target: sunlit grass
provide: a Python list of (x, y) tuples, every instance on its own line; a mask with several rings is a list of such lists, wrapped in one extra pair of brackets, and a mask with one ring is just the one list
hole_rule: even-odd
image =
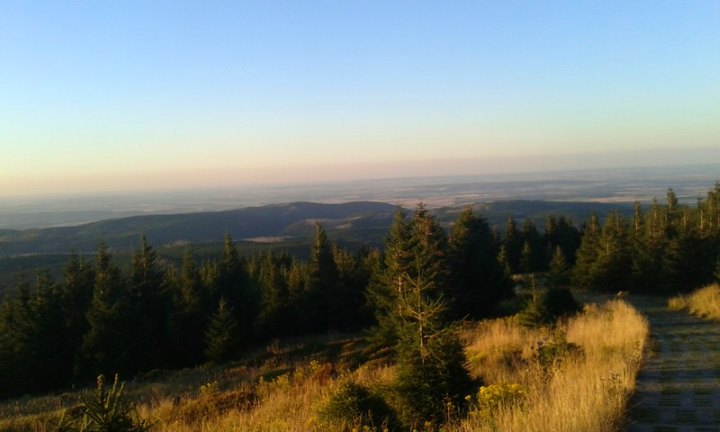
[(668, 302), (668, 308), (671, 310), (685, 310), (694, 315), (704, 318), (716, 320), (720, 320), (720, 284), (713, 284), (697, 290), (687, 295), (682, 295), (671, 298)]

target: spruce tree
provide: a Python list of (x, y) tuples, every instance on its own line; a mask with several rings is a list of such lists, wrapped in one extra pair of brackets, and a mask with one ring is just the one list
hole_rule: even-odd
[(320, 331), (332, 327), (337, 328), (342, 326), (343, 315), (342, 311), (335, 310), (334, 306), (342, 301), (341, 294), (338, 289), (338, 273), (333, 254), (333, 247), (328, 238), (326, 233), (321, 225), (317, 222), (313, 241), (308, 269), (308, 277), (306, 287), (304, 312), (302, 318), (306, 329), (312, 331)]
[(239, 345), (240, 329), (232, 306), (228, 305), (224, 298), (221, 298), (216, 311), (210, 319), (205, 335), (205, 356), (206, 360), (212, 363), (220, 363), (225, 362), (233, 358), (237, 353)]
[(95, 273), (92, 265), (83, 258), (74, 253), (70, 257), (63, 272), (64, 284), (60, 287), (63, 299), (63, 313), (66, 331), (64, 342), (68, 350), (72, 352), (72, 358), (69, 363), (75, 365), (81, 352), (83, 338), (89, 327), (86, 314), (90, 306), (93, 295)]
[(549, 270), (547, 276), (548, 287), (553, 289), (567, 288), (570, 281), (570, 275), (569, 270), (565, 256), (560, 246), (556, 247), (549, 265)]
[(372, 275), (368, 288), (368, 301), (374, 311), (376, 324), (371, 333), (370, 341), (377, 346), (387, 345), (394, 345), (398, 339), (396, 329), (397, 325), (396, 302), (397, 296), (402, 286), (404, 275), (410, 271), (411, 262), (410, 237), (410, 227), (405, 214), (401, 209), (394, 214), (394, 219), (385, 242), (385, 248), (382, 268), (378, 268)]
[(598, 224), (597, 216), (593, 213), (583, 228), (580, 246), (577, 251), (575, 265), (572, 277), (574, 285), (580, 288), (586, 289), (591, 287), (592, 281), (592, 277), (591, 273), (593, 264), (597, 260), (600, 235), (600, 228)]
[(170, 307), (162, 272), (158, 265), (156, 253), (143, 234), (140, 239), (140, 248), (132, 254), (131, 259), (129, 288), (135, 317), (132, 328), (133, 338), (132, 351), (131, 355), (138, 370), (147, 370), (160, 367), (164, 364), (163, 354), (167, 351), (169, 342), (168, 337), (167, 318)]
[(451, 274), (454, 301), (451, 313), (455, 318), (471, 317), (478, 318), (488, 313), (499, 300), (511, 296), (511, 284), (509, 279), (497, 258), (498, 252), (498, 247), (486, 220), (480, 216), (474, 214), (471, 208), (467, 208), (458, 216), (449, 239)]
[(447, 324), (450, 317), (447, 300), (449, 294), (448, 253), (447, 238), (444, 231), (421, 204), (417, 209), (410, 223), (406, 223), (402, 216), (397, 216), (390, 237), (393, 241), (387, 247), (385, 277), (389, 305), (385, 323), (393, 326), (390, 331), (397, 341), (396, 346), (398, 365), (398, 395), (402, 402), (405, 421), (412, 426), (425, 421), (442, 421), (447, 402), (453, 403), (455, 407), (463, 407), (464, 396), (470, 392), (473, 384), (464, 365), (465, 359), (463, 350), (452, 327)]
[(631, 259), (629, 245), (627, 238), (627, 225), (624, 219), (618, 213), (612, 213), (606, 219), (597, 246), (597, 256), (590, 269), (590, 287), (599, 290), (617, 291), (627, 289), (631, 282)]
[(169, 319), (170, 323), (168, 331), (172, 347), (171, 365), (179, 366), (196, 365), (203, 361), (204, 333), (207, 326), (208, 318), (212, 312), (209, 293), (203, 282), (199, 269), (195, 263), (189, 249), (184, 254), (182, 266), (180, 273), (174, 284), (173, 309)]
[(506, 222), (503, 242), (511, 271), (514, 273), (520, 270), (520, 260), (523, 243), (520, 232), (514, 219), (511, 215)]
[(95, 270), (95, 278), (92, 301), (87, 314), (89, 329), (84, 336), (81, 350), (82, 360), (78, 374), (89, 377), (101, 374), (111, 374), (120, 373), (127, 376), (137, 372), (136, 364), (131, 357), (131, 347), (136, 341), (131, 331), (135, 317), (133, 313), (132, 300), (124, 278), (119, 268), (113, 263), (104, 241), (98, 247)]
[(282, 336), (291, 334), (295, 325), (290, 305), (291, 301), (287, 273), (290, 260), (283, 257), (277, 257), (272, 253), (267, 253), (262, 256), (259, 261), (258, 277), (261, 299), (258, 323), (259, 332), (264, 338)]

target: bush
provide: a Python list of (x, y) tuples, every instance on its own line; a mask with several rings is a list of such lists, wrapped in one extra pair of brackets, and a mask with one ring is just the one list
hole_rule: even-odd
[(538, 346), (537, 353), (537, 359), (539, 364), (543, 367), (549, 367), (557, 363), (562, 362), (564, 358), (575, 356), (581, 356), (583, 353), (582, 347), (574, 343), (568, 342), (564, 340), (561, 340)]
[(353, 382), (349, 382), (342, 385), (331, 397), (320, 410), (320, 417), (327, 422), (341, 428), (340, 431), (363, 430), (364, 426), (371, 430), (387, 430), (391, 431), (399, 429), (399, 425), (396, 414), (380, 396), (371, 392), (367, 387)]
[(451, 329), (435, 334), (427, 343), (430, 354), (424, 362), (418, 352), (401, 351), (398, 364), (398, 381), (397, 390), (402, 406), (403, 419), (410, 425), (416, 425), (429, 421), (437, 424), (450, 420), (451, 414), (463, 414), (467, 409), (466, 396), (475, 392), (479, 383), (473, 381), (465, 367), (466, 360), (463, 348)]
[(544, 293), (543, 300), (550, 315), (555, 319), (562, 317), (571, 316), (582, 311), (582, 307), (576, 300), (570, 291), (570, 290), (562, 288), (563, 289), (550, 289)]
[(529, 327), (533, 327), (546, 324), (552, 324), (559, 318), (574, 315), (582, 310), (581, 305), (577, 302), (568, 289), (550, 289), (541, 294), (534, 292), (532, 298), (527, 305), (519, 314), (520, 323), (524, 326)]

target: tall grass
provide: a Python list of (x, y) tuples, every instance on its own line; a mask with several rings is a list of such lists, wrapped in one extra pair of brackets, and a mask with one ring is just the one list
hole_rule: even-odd
[(682, 295), (671, 298), (668, 302), (668, 308), (671, 310), (685, 310), (694, 315), (707, 319), (720, 320), (720, 284), (716, 283), (699, 289), (687, 295)]
[[(471, 415), (458, 426), (457, 430), (465, 432), (488, 431), (565, 432), (606, 432), (620, 430), (628, 398), (635, 388), (635, 381), (648, 332), (648, 323), (638, 312), (624, 302), (612, 301), (600, 308), (590, 307), (582, 314), (561, 325), (551, 334), (547, 329), (539, 330), (520, 329), (506, 320), (480, 325), (475, 342), (467, 347), (478, 374), (484, 376), (488, 383), (514, 383), (522, 385), (527, 391), (523, 401), (513, 404), (500, 405), (493, 412)], [(551, 340), (565, 340), (580, 347), (582, 355), (568, 355), (559, 358), (549, 367), (544, 367), (532, 359), (537, 355), (537, 346), (555, 343)]]
[[(646, 320), (624, 302), (613, 301), (601, 307), (588, 307), (582, 314), (553, 328), (526, 329), (510, 318), (480, 322), (462, 330), (470, 371), (488, 386), (495, 384), (518, 384), (512, 387), (523, 397), (482, 408), (476, 395), (468, 395), (472, 409), (467, 417), (457, 418), (442, 430), (449, 432), (520, 431), (535, 432), (607, 432), (620, 429), (628, 396), (632, 392), (648, 330)], [(254, 365), (237, 365), (223, 369), (200, 369), (185, 371), (153, 381), (130, 383), (127, 394), (137, 401), (141, 417), (155, 423), (157, 432), (316, 432), (341, 430), (320, 415), (322, 407), (344, 382), (351, 381), (365, 386), (382, 395), (393, 405), (392, 385), (396, 377), (395, 367), (370, 363), (357, 367), (340, 368), (339, 363), (278, 356), (272, 356)], [(15, 414), (14, 419), (0, 420), (0, 431), (9, 430), (53, 431), (51, 418), (78, 395), (74, 394), (28, 400), (28, 412), (10, 402), (0, 406), (0, 413)], [(558, 347), (548, 361), (540, 361), (546, 347)]]

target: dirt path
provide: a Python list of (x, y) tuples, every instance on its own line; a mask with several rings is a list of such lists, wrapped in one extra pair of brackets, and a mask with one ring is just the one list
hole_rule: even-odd
[(630, 404), (630, 421), (626, 432), (720, 432), (720, 323), (711, 322), (694, 317), (682, 312), (670, 312), (666, 310), (664, 301), (651, 298), (632, 298), (631, 303), (649, 318), (652, 336), (650, 354), (638, 377), (636, 394)]

